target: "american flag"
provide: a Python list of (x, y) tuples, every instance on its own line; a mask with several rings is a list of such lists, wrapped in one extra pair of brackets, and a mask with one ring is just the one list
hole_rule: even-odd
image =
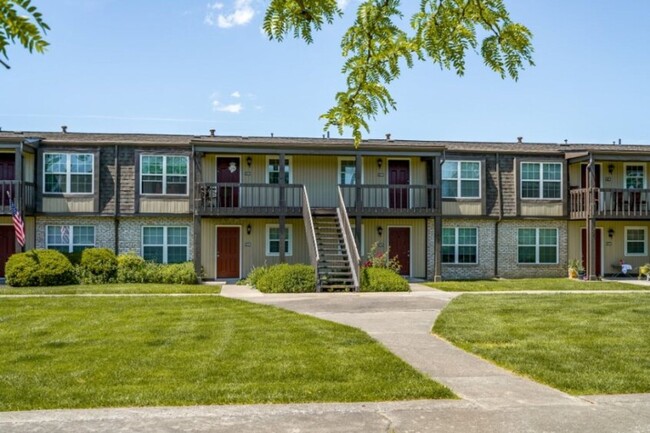
[(15, 231), (15, 236), (17, 241), (21, 246), (25, 246), (25, 238), (24, 221), (8, 191), (9, 200), (10, 208), (12, 215), (13, 223)]
[(62, 242), (66, 244), (69, 243), (69, 228), (67, 225), (63, 225), (60, 230)]

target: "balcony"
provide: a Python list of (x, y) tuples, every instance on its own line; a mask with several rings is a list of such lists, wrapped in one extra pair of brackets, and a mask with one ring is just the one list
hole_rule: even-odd
[(198, 214), (204, 216), (230, 216), (234, 217), (247, 216), (261, 217), (282, 215), (295, 216), (302, 215), (302, 198), (303, 185), (287, 184), (283, 186), (276, 184), (207, 183), (197, 183), (195, 191), (195, 209)]
[(0, 180), (0, 215), (11, 215), (10, 201), (9, 196), (14, 201), (19, 211), (24, 208), (25, 214), (33, 214), (35, 210), (35, 187), (34, 183), (15, 180)]
[[(435, 208), (437, 187), (432, 185), (359, 185), (340, 185), (343, 198), (347, 211), (350, 216), (400, 217), (405, 216), (420, 216), (425, 217), (432, 216), (440, 210)], [(361, 192), (357, 198), (357, 191)]]
[[(605, 219), (638, 219), (650, 217), (650, 189), (626, 189), (604, 188), (594, 188), (591, 193), (594, 201), (594, 217)], [(570, 219), (583, 219), (589, 217), (588, 189), (584, 188), (570, 191)]]

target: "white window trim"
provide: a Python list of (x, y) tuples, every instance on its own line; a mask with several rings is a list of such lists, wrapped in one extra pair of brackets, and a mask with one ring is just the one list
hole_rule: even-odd
[[(557, 201), (563, 200), (564, 192), (564, 166), (561, 162), (543, 161), (521, 161), (519, 168), (519, 198), (523, 200), (534, 200)], [(523, 180), (523, 164), (539, 164), (540, 175), (540, 179), (537, 181), (539, 185), (539, 197), (523, 197), (523, 182), (534, 182), (534, 180)], [(560, 165), (560, 181), (550, 180), (543, 180), (543, 166), (546, 164)], [(560, 196), (557, 198), (551, 198), (543, 197), (543, 186), (545, 182), (560, 182)]]
[(53, 224), (51, 225), (46, 225), (45, 232), (45, 237), (46, 249), (48, 249), (52, 246), (64, 246), (64, 244), (50, 244), (48, 241), (48, 233), (50, 227), (58, 227), (67, 226), (69, 234), (68, 235), (69, 240), (68, 243), (68, 253), (72, 253), (75, 245), (73, 242), (74, 236), (74, 231), (75, 227), (93, 227), (93, 241), (92, 245), (80, 244), (76, 246), (83, 246), (91, 248), (96, 246), (96, 226), (92, 225), (81, 225), (57, 224)]
[[(141, 243), (140, 241), (141, 248), (141, 257), (145, 258), (144, 257), (144, 246), (163, 247), (163, 259), (162, 263), (167, 265), (168, 261), (168, 247), (173, 246), (181, 246), (173, 243), (173, 245), (168, 244), (168, 228), (184, 228), (187, 232), (186, 255), (184, 262), (189, 261), (190, 247), (190, 232), (189, 227), (185, 226), (163, 226), (157, 225), (155, 226), (141, 226)], [(163, 228), (163, 244), (144, 244), (144, 228)]]
[[(271, 241), (270, 236), (270, 228), (279, 228), (279, 224), (267, 224), (265, 231), (265, 252), (266, 256), (271, 257), (276, 257), (280, 255), (279, 251), (276, 253), (270, 252), (270, 245)], [(285, 226), (288, 237), (287, 242), (288, 240), (288, 247), (285, 256), (289, 257), (293, 255), (293, 229), (292, 224), (286, 224)], [(279, 245), (279, 249), (283, 246)]]
[[(478, 227), (445, 227), (442, 229), (454, 229), (454, 262), (440, 262), (446, 265), (474, 265), (479, 264), (479, 231)], [(474, 246), (476, 249), (476, 262), (458, 262), (459, 254), (459, 246)], [(476, 244), (474, 245), (465, 244), (461, 245), (458, 242), (459, 237), (458, 235), (459, 229), (472, 229), (476, 230)], [(448, 245), (442, 244), (442, 246), (452, 246)]]
[[(71, 195), (94, 195), (95, 166), (94, 161), (96, 156), (92, 153), (76, 152), (44, 152), (42, 161), (43, 165), (43, 186), (42, 188), (43, 194), (50, 195), (58, 195), (62, 194)], [(66, 191), (57, 192), (47, 191), (45, 190), (46, 186), (46, 174), (64, 174), (62, 173), (47, 173), (45, 169), (45, 163), (46, 155), (66, 155), (66, 170), (65, 174), (66, 178)], [(91, 173), (74, 173), (77, 175), (91, 175), (91, 192), (70, 192), (71, 186), (71, 155), (85, 155), (91, 157)]]
[[(559, 231), (557, 228), (547, 227), (521, 227), (517, 229), (517, 263), (520, 265), (555, 265), (559, 263), (559, 241), (560, 243), (559, 235)], [(540, 247), (541, 247), (539, 234), (540, 230), (555, 230), (556, 234), (556, 242), (555, 246), (556, 250), (556, 262), (540, 262)], [(535, 262), (521, 262), (519, 256), (519, 248), (520, 246), (530, 247), (535, 246)], [(519, 242), (519, 230), (535, 230), (535, 245), (522, 245)], [(547, 247), (551, 245), (543, 245)]]
[[(356, 163), (356, 158), (352, 157), (338, 157), (337, 172), (337, 179), (336, 184), (340, 186), (340, 179), (342, 166), (342, 162), (345, 161), (351, 161)], [(362, 160), (361, 169), (361, 184), (364, 184), (365, 181), (364, 176), (363, 162)], [(353, 184), (346, 184), (349, 185), (355, 185)]]
[[(648, 236), (647, 238), (648, 232), (647, 227), (637, 226), (626, 226), (624, 231), (625, 233), (624, 238), (624, 244), (625, 256), (634, 257), (642, 256), (646, 256), (648, 252)], [(643, 242), (644, 248), (643, 253), (628, 253), (628, 230), (643, 230), (644, 236)], [(637, 242), (639, 241), (634, 241)]]
[[(285, 156), (285, 172), (289, 172), (289, 184), (293, 184), (293, 165), (292, 156)], [(272, 156), (266, 155), (265, 176), (265, 180), (266, 184), (270, 184), (270, 172), (269, 170), (270, 160), (278, 159), (279, 161), (279, 156)]]
[[(482, 199), (482, 180), (483, 166), (482, 161), (472, 160), (447, 160), (442, 164), (447, 163), (457, 163), (457, 169), (458, 177), (454, 179), (450, 178), (446, 178), (442, 177), (441, 180), (456, 181), (457, 187), (457, 192), (456, 196), (442, 196), (443, 199), (450, 199), (473, 200), (477, 200)], [(461, 195), (461, 188), (462, 180), (478, 180), (479, 184), (478, 192), (478, 196), (474, 197), (466, 197)], [(460, 169), (462, 163), (479, 163), (479, 175), (478, 179), (466, 179), (462, 178), (461, 173), (461, 167)]]
[(641, 166), (643, 169), (643, 189), (647, 188), (647, 179), (646, 168), (647, 164), (645, 163), (624, 163), (623, 184), (623, 188), (626, 188), (628, 176), (627, 175), (627, 167), (634, 166)]
[[(165, 196), (173, 196), (180, 197), (189, 195), (190, 172), (189, 157), (185, 155), (179, 155), (167, 154), (163, 155), (151, 154), (140, 154), (139, 169), (139, 183), (140, 195), (145, 196), (152, 196), (156, 197)], [(143, 157), (162, 157), (163, 161), (162, 168), (163, 168), (162, 179), (163, 186), (162, 187), (162, 193), (143, 193), (143, 187)], [(185, 159), (187, 168), (187, 172), (185, 176), (187, 180), (185, 193), (180, 194), (176, 193), (167, 193), (167, 157), (180, 157)], [(178, 176), (175, 173), (168, 176)]]

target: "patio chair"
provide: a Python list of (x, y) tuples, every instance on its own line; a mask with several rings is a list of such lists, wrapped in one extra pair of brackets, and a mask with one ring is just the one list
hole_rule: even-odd
[(622, 260), (620, 260), (618, 264), (614, 264), (611, 266), (620, 270), (614, 275), (613, 276), (614, 278), (623, 277), (631, 277), (631, 275), (630, 274), (633, 268), (632, 265), (626, 263)]

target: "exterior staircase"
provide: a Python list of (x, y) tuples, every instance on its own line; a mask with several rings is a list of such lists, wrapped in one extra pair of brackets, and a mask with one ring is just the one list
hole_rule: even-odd
[(316, 235), (317, 247), (320, 258), (317, 270), (317, 283), (320, 291), (355, 291), (355, 286), (353, 278), (349, 255), (344, 240), (342, 228), (334, 210), (331, 214), (314, 213), (313, 218), (314, 229)]

